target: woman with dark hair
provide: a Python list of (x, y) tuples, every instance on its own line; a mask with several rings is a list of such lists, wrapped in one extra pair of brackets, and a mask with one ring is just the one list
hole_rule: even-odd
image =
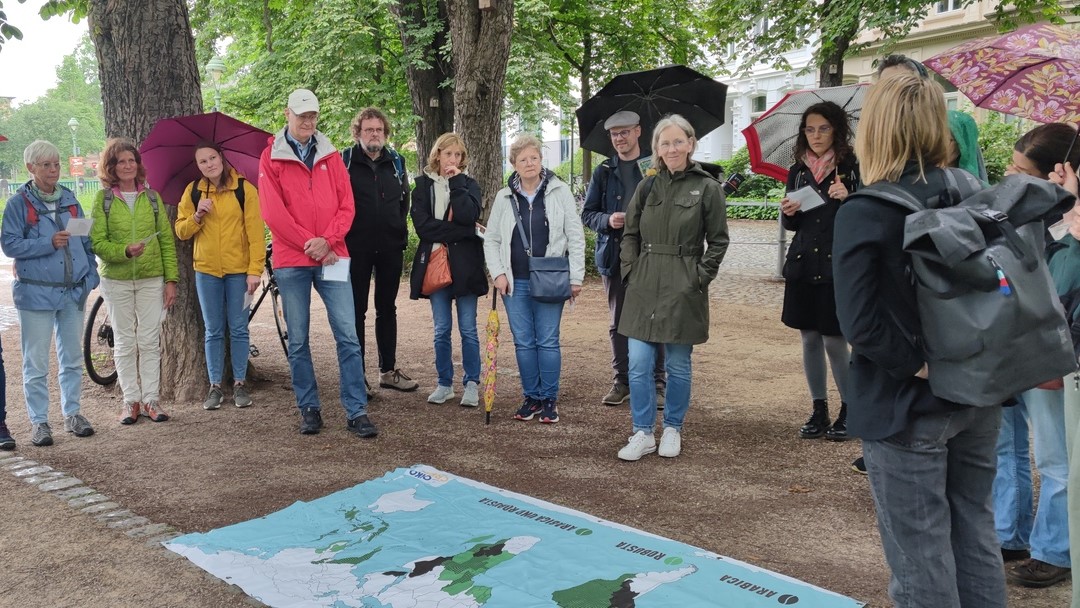
[(118, 138), (108, 141), (99, 161), (100, 179), (104, 188), (95, 198), (91, 236), (94, 252), (101, 260), (101, 286), (114, 332), (114, 359), (124, 399), (120, 419), (121, 424), (134, 424), (142, 414), (157, 423), (169, 419), (159, 402), (160, 363), (160, 329), (166, 310), (175, 302), (178, 273), (173, 235), (161, 196), (146, 185), (146, 173), (138, 149), (130, 138)]
[[(799, 430), (800, 438), (809, 439), (824, 436), (829, 440), (842, 441), (848, 438), (846, 427), (847, 405), (844, 399), (849, 356), (848, 347), (838, 325), (833, 287), (832, 250), (835, 216), (841, 204), (859, 183), (858, 167), (851, 147), (847, 113), (835, 103), (823, 102), (812, 106), (804, 112), (795, 144), (795, 163), (789, 171), (787, 185), (789, 194), (809, 186), (825, 203), (804, 211), (800, 202), (786, 197), (780, 202), (784, 229), (796, 231), (782, 272), (786, 281), (782, 319), (783, 324), (801, 331), (804, 373), (809, 387), (813, 410), (809, 419)], [(826, 354), (831, 366), (834, 380), (841, 397), (841, 407), (836, 419), (830, 426), (827, 399)]]
[[(994, 526), (991, 491), (995, 468), (994, 448), (1000, 425), (1000, 407), (974, 407), (937, 398), (930, 390), (926, 358), (919, 344), (907, 336), (921, 334), (921, 322), (910, 272), (911, 258), (903, 249), (906, 209), (857, 192), (837, 211), (833, 255), (837, 318), (852, 350), (847, 392), (849, 433), (861, 439), (883, 550), (892, 576), (887, 590), (895, 605), (907, 608), (1004, 608), (1007, 601), (1003, 568)], [(936, 82), (903, 72), (885, 77), (868, 91), (859, 124), (855, 147), (866, 190), (879, 182), (891, 183), (922, 202), (937, 198), (947, 185), (943, 169), (949, 164), (950, 138), (943, 91)]]
[[(422, 175), (416, 179), (416, 186), (412, 194), (411, 218), (420, 242), (414, 258), (410, 280), (410, 299), (429, 298), (433, 315), (435, 360), (437, 386), (427, 399), (431, 404), (441, 404), (455, 397), (453, 386), (454, 367), (452, 353), (453, 305), (457, 310), (463, 369), (461, 406), (474, 407), (479, 406), (480, 350), (477, 328), (477, 297), (488, 292), (488, 285), (484, 267), (483, 241), (477, 233), (477, 223), (481, 214), (481, 193), (479, 183), (466, 173), (468, 157), (464, 142), (458, 134), (450, 132), (440, 136), (432, 148)], [(446, 255), (451, 284), (434, 291), (425, 291), (423, 287), (425, 275), (432, 258)]]
[(265, 259), (265, 237), (257, 190), (228, 164), (219, 145), (211, 142), (202, 142), (196, 146), (194, 158), (203, 177), (188, 186), (179, 202), (175, 230), (181, 240), (194, 239), (195, 284), (205, 327), (205, 352), (210, 388), (203, 409), (217, 410), (225, 397), (221, 387), (224, 363), (224, 340), (226, 321), (229, 329), (233, 387), (232, 396), (235, 406), (242, 408), (253, 404), (245, 385), (249, 345), (247, 296), (253, 293), (260, 283)]
[[(1068, 523), (1067, 489), (1069, 473), (1066, 439), (1064, 382), (1058, 379), (1021, 393), (1016, 406), (1003, 408), (1001, 429), (997, 444), (997, 471), (993, 487), (995, 525), (1005, 561), (1020, 561), (1006, 570), (1009, 581), (1025, 586), (1044, 587), (1068, 580), (1071, 567), (1070, 534)], [(1077, 134), (1076, 128), (1063, 122), (1040, 125), (1023, 135), (1015, 144), (1011, 161), (1005, 175), (1023, 174), (1049, 180), (1056, 165), (1066, 159), (1076, 166), (1080, 161), (1080, 146), (1071, 146)], [(1066, 232), (1057, 240), (1048, 237), (1047, 262), (1059, 296), (1065, 301), (1080, 298), (1080, 242)], [(1037, 508), (1033, 508), (1033, 489), (1031, 476), (1029, 431), (1033, 437), (1035, 463), (1041, 482)]]

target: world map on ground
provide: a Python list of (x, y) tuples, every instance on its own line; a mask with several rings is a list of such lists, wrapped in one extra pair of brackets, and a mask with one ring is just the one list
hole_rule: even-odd
[(169, 541), (165, 546), (269, 606), (348, 608), (633, 608), (688, 607), (747, 608), (790, 606), (802, 608), (841, 608), (864, 606), (860, 602), (748, 564), (534, 498), (504, 490), (422, 465), (391, 471), (384, 476), (309, 502), (299, 502), (264, 517), (204, 533), (188, 534)]

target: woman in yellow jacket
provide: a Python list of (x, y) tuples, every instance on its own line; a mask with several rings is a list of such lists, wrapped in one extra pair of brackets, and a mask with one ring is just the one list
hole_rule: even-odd
[(224, 338), (226, 322), (229, 328), (233, 382), (233, 403), (242, 409), (253, 402), (245, 386), (249, 344), (247, 295), (254, 293), (261, 280), (265, 258), (264, 227), (256, 188), (244, 179), (225, 161), (221, 148), (217, 144), (206, 142), (196, 148), (195, 161), (204, 177), (189, 185), (179, 203), (175, 231), (180, 240), (194, 239), (194, 255), (195, 283), (205, 326), (205, 351), (210, 389), (202, 408), (208, 410), (219, 409), (224, 396), (221, 386), (224, 362)]

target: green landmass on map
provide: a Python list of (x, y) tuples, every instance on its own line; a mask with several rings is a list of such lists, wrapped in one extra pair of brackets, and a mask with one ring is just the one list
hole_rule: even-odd
[(552, 598), (560, 608), (633, 608), (635, 605), (634, 598), (638, 595), (629, 589), (629, 582), (637, 575), (633, 574), (624, 574), (614, 579), (595, 579), (568, 589), (552, 592)]

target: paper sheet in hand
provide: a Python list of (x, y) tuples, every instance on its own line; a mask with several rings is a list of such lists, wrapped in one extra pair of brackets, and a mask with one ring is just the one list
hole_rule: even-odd
[(68, 220), (66, 229), (70, 234), (72, 236), (89, 236), (92, 226), (93, 220), (89, 218), (77, 218), (73, 217)]
[(160, 231), (152, 234), (139, 241), (139, 243), (145, 246), (151, 241), (155, 239), (160, 233)]
[(813, 209), (825, 203), (825, 201), (815, 188), (808, 185), (794, 191), (786, 193), (786, 197), (791, 200), (801, 204), (800, 210), (805, 212)]
[(1055, 241), (1059, 240), (1067, 234), (1069, 229), (1069, 223), (1064, 219), (1052, 225), (1048, 229), (1052, 237)]
[(249, 310), (254, 300), (254, 294), (252, 293), (245, 292), (243, 309)]
[(330, 281), (338, 281), (343, 282), (348, 280), (349, 276), (350, 262), (350, 258), (340, 258), (337, 262), (331, 265), (323, 266), (322, 276), (323, 280)]

